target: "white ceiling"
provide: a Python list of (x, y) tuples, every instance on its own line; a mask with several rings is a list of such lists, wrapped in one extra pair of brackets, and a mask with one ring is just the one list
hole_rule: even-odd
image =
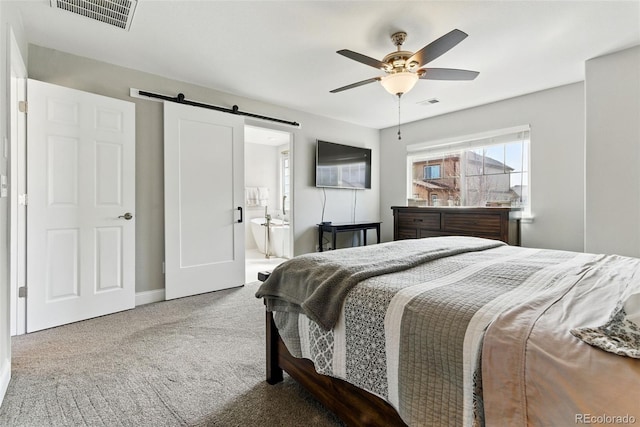
[(245, 142), (264, 145), (279, 146), (290, 143), (290, 133), (279, 131), (266, 128), (250, 126), (244, 126), (244, 138)]
[[(397, 99), (385, 91), (377, 82), (336, 94), (328, 93), (332, 89), (380, 75), (380, 71), (336, 54), (338, 49), (348, 49), (379, 59), (395, 49), (388, 36), (401, 29), (409, 34), (402, 49), (416, 51), (456, 27), (470, 35), (454, 48), (431, 63), (429, 67), (462, 68), (481, 72), (476, 80), (458, 82), (420, 80), (414, 89), (402, 97), (402, 121), (407, 122), (583, 80), (585, 60), (640, 44), (640, 1), (263, 1), (166, 1), (139, 0), (130, 32), (49, 6), (49, 0), (17, 1), (21, 13), (28, 42), (282, 106), (375, 128), (394, 126), (398, 120)], [(440, 102), (434, 105), (419, 103), (436, 97)]]

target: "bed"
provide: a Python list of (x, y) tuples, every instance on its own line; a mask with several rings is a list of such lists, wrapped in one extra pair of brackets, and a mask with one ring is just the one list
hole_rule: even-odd
[(282, 380), (284, 370), (349, 425), (412, 426), (548, 426), (586, 424), (632, 424), (640, 420), (640, 260), (627, 257), (514, 247), (497, 241), (468, 237), (440, 237), (400, 241), (298, 256), (276, 267), (255, 295), (264, 299), (267, 310), (267, 381), (272, 384)]

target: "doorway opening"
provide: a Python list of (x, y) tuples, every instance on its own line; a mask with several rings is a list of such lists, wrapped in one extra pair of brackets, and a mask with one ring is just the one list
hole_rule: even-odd
[(292, 136), (290, 132), (245, 124), (245, 210), (246, 214), (245, 245), (245, 276), (246, 283), (256, 282), (258, 271), (270, 271), (278, 265), (293, 256), (293, 232), (292, 191), (293, 175)]

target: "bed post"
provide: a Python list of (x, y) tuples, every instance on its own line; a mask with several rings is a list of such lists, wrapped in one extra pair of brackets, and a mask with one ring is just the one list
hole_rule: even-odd
[(283, 369), (279, 366), (278, 347), (278, 340), (279, 336), (273, 318), (273, 313), (266, 310), (266, 381), (272, 385), (277, 383), (283, 381)]

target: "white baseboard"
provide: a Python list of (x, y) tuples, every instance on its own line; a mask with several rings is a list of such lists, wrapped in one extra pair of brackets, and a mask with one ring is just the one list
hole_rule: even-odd
[(0, 373), (0, 405), (1, 405), (7, 390), (11, 377), (10, 364), (11, 366), (10, 360), (5, 362)]
[(137, 292), (135, 296), (135, 307), (142, 305), (157, 302), (165, 301), (165, 289), (159, 289), (157, 290), (153, 290), (147, 291)]

